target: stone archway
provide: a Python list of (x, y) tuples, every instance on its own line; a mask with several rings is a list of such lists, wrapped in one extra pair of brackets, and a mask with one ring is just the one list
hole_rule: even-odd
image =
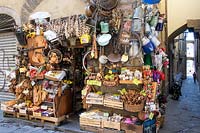
[(17, 14), (17, 12), (15, 10), (8, 7), (0, 6), (0, 14), (5, 14), (11, 16), (15, 21), (16, 25), (20, 25), (19, 26), (21, 25), (21, 20), (19, 14)]
[(26, 23), (28, 20), (29, 15), (33, 12), (36, 8), (43, 0), (25, 0), (24, 4), (22, 5), (21, 14), (21, 19), (22, 23)]
[[(193, 29), (194, 33), (198, 32), (199, 34), (200, 32), (200, 20), (187, 20), (187, 23), (181, 26), (171, 34), (169, 35), (168, 40), (168, 53), (170, 61), (169, 76), (169, 86), (172, 86), (172, 84), (174, 77), (173, 73), (174, 74), (177, 72), (175, 71), (174, 70), (174, 63), (176, 62), (177, 58), (175, 60), (174, 51), (175, 53), (174, 44), (180, 39), (174, 39), (177, 37), (187, 30), (188, 29)], [(186, 71), (187, 67), (186, 65), (187, 58), (186, 54), (185, 56), (180, 53), (178, 53), (179, 61), (180, 59), (184, 62), (183, 66), (180, 66), (182, 64), (179, 64), (179, 69), (181, 67), (183, 67), (184, 68), (183, 73), (183, 77), (185, 80), (187, 76)], [(200, 45), (200, 43), (197, 43), (196, 49), (196, 53), (199, 55), (200, 55), (200, 49), (199, 51)], [(186, 52), (186, 42), (183, 50), (180, 51), (184, 51), (182, 53)], [(200, 69), (198, 69), (198, 72), (200, 76)], [(194, 38), (199, 40), (199, 37), (196, 37)], [(199, 59), (200, 56), (198, 56)], [(200, 78), (200, 77), (198, 78), (199, 80)], [(196, 63), (196, 58), (195, 61)]]
[(169, 67), (169, 74), (168, 78), (169, 84), (169, 92), (171, 92), (171, 88), (173, 84), (174, 80), (174, 53), (173, 51), (172, 53), (175, 42), (175, 38), (185, 31), (188, 27), (187, 28), (187, 24), (185, 24), (183, 25), (173, 32), (173, 33), (169, 35), (167, 40), (168, 44), (167, 49), (168, 49), (168, 53), (170, 62)]
[(2, 6), (0, 6), (0, 46), (0, 69), (1, 73), (0, 78), (0, 101), (5, 100), (10, 100), (15, 98), (13, 94), (8, 92), (8, 86), (9, 82), (6, 79), (5, 74), (7, 70), (9, 70), (10, 67), (15, 67), (15, 60), (13, 60), (13, 55), (15, 55), (17, 51), (16, 44), (16, 42), (17, 44), (15, 35), (13, 32), (14, 26), (17, 25), (21, 26), (21, 22), (20, 15), (13, 9), (8, 7)]

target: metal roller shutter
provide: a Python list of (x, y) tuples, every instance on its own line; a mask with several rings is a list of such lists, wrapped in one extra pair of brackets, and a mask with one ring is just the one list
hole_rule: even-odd
[[(15, 34), (12, 32), (9, 32), (5, 33), (0, 33), (0, 73), (0, 87), (1, 91), (4, 91), (4, 92), (1, 92), (0, 93), (0, 101), (3, 101), (9, 99), (11, 99), (15, 96), (8, 92), (5, 93), (6, 90), (7, 92), (8, 90), (8, 81), (6, 81), (5, 76), (1, 71), (9, 70), (9, 68), (14, 67), (15, 67), (15, 60), (14, 55), (18, 54), (17, 53), (17, 48), (16, 44), (17, 42)], [(1, 93), (2, 93), (4, 94), (2, 95)], [(6, 93), (6, 97), (5, 95)]]

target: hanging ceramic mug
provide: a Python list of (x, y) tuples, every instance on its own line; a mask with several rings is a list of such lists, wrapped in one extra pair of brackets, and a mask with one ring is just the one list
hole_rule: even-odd
[(139, 48), (138, 43), (134, 41), (135, 42), (131, 42), (130, 44), (131, 46), (129, 50), (129, 56), (132, 57), (136, 57), (137, 56), (139, 52)]
[(151, 27), (156, 27), (156, 24), (157, 26), (159, 16), (157, 14), (153, 16), (152, 17), (150, 23), (149, 23)]
[(142, 20), (137, 18), (138, 19), (133, 19), (132, 24), (131, 31), (134, 32), (140, 32), (142, 29)]
[(101, 33), (108, 33), (109, 31), (109, 24), (105, 22), (101, 21), (103, 22), (100, 22), (101, 29)]
[(152, 42), (146, 37), (144, 37), (143, 36), (142, 41), (143, 47), (142, 45), (143, 51), (147, 54), (149, 54), (154, 51), (154, 47)]
[(144, 12), (142, 7), (140, 6), (138, 7), (134, 10), (133, 20), (134, 19), (142, 19), (144, 15)]
[(156, 36), (150, 35), (149, 38), (152, 43), (153, 43), (154, 49), (156, 49), (160, 44), (161, 43)]
[(147, 34), (151, 33), (151, 28), (149, 24), (149, 23), (146, 22), (145, 25), (145, 33)]
[(162, 31), (163, 30), (164, 22), (163, 18), (161, 17), (159, 17), (158, 22), (155, 29), (157, 31)]

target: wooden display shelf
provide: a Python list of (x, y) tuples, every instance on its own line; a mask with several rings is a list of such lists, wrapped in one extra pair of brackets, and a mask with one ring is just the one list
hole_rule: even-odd
[(66, 115), (56, 118), (58, 117), (52, 117), (40, 116), (36, 116), (30, 115), (29, 118), (29, 120), (35, 120), (33, 119), (38, 120), (40, 120), (43, 125), (45, 122), (51, 122), (55, 124), (56, 126), (60, 125), (60, 123), (64, 121), (66, 118), (67, 117), (69, 116), (64, 116)]

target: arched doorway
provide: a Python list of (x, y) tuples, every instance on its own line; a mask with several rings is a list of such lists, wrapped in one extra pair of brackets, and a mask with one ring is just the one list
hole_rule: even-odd
[(10, 8), (6, 7), (1, 7), (0, 5), (0, 73), (1, 71), (0, 78), (0, 101), (9, 100), (14, 98), (14, 95), (8, 92), (8, 87), (9, 83), (5, 78), (5, 74), (7, 70), (10, 70), (10, 68), (14, 68), (15, 66), (15, 60), (14, 55), (18, 54), (17, 53), (17, 40), (14, 31), (14, 26), (17, 25), (21, 25), (21, 21), (19, 16), (16, 12), (16, 11)]
[[(187, 63), (192, 64), (192, 65), (189, 66), (195, 67), (196, 67), (197, 60), (196, 55), (198, 55), (199, 51), (198, 48), (200, 47), (196, 40), (199, 40), (199, 37), (195, 35), (197, 33), (196, 28), (198, 28), (192, 25), (187, 22), (187, 24), (185, 24), (180, 27), (175, 31), (168, 37), (168, 48), (170, 63), (169, 75), (169, 79), (168, 79), (170, 84), (169, 86), (170, 88), (173, 84), (173, 81), (176, 80), (177, 74), (182, 73), (184, 79), (186, 79), (188, 74), (187, 73), (187, 65), (188, 67)], [(192, 48), (193, 46), (193, 51), (192, 51), (194, 54), (192, 57), (188, 56), (187, 57), (187, 52), (191, 53), (192, 52), (187, 50), (187, 47), (191, 44), (189, 43), (193, 43)], [(187, 40), (187, 36), (189, 36), (189, 34), (193, 34), (194, 38), (193, 41), (189, 40)], [(196, 68), (193, 68), (193, 70), (191, 70), (190, 74), (191, 76), (192, 71), (196, 71)], [(186, 61), (189, 60), (188, 62)], [(192, 59), (192, 63), (191, 62)], [(190, 71), (189, 69), (188, 71)]]

